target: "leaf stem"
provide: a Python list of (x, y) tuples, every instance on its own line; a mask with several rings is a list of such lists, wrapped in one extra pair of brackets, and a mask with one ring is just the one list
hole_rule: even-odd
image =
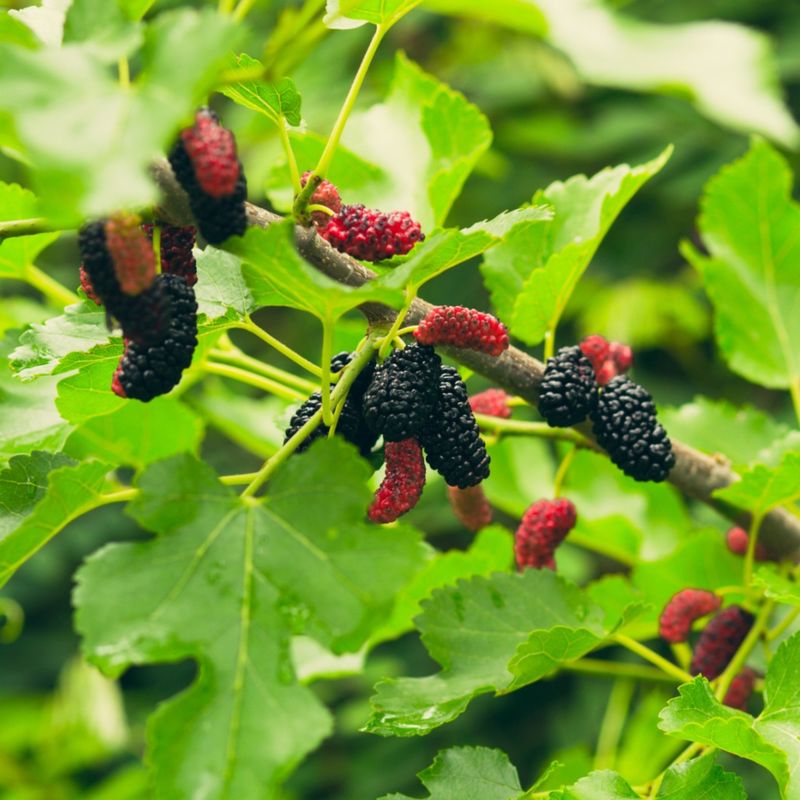
[(555, 329), (549, 326), (545, 334), (544, 342), (543, 363), (547, 364), (548, 359), (552, 357), (554, 353), (555, 337)]
[(532, 422), (499, 418), (481, 414), (474, 414), (481, 428), (502, 434), (511, 434), (528, 435), (571, 442), (581, 448), (596, 450), (596, 445), (577, 431), (569, 428), (553, 428), (542, 422)]
[(743, 581), (744, 587), (748, 596), (753, 596), (754, 592), (754, 588), (752, 585), (752, 578), (757, 540), (764, 515), (761, 511), (760, 513), (753, 514), (748, 534), (748, 545), (744, 560)]
[(601, 676), (667, 683), (674, 685), (675, 679), (661, 670), (653, 667), (637, 664), (632, 664), (623, 662), (605, 661), (600, 659), (584, 658), (577, 661), (567, 663), (562, 665), (563, 670)]
[(635, 687), (634, 681), (626, 678), (618, 678), (612, 685), (605, 713), (601, 725), (598, 737), (594, 760), (594, 769), (613, 769), (616, 763), (618, 747), (628, 714)]
[(128, 59), (124, 56), (119, 58), (118, 63), (118, 74), (120, 87), (124, 90), (128, 90), (130, 87), (130, 69)]
[(795, 376), (790, 383), (790, 392), (795, 414), (799, 425), (800, 423), (800, 376)]
[(632, 652), (638, 655), (660, 669), (665, 673), (673, 677), (681, 683), (687, 682), (692, 680), (692, 676), (687, 672), (661, 656), (650, 648), (634, 639), (626, 635), (617, 633), (611, 636), (611, 641), (621, 645)]
[(577, 445), (573, 444), (562, 459), (554, 477), (553, 486), (553, 495), (555, 499), (560, 496), (565, 478), (577, 452)]
[(388, 353), (389, 349), (402, 328), (402, 324), (408, 312), (416, 297), (416, 287), (408, 286), (405, 290), (405, 301), (403, 306), (397, 314), (390, 329), (381, 342), (378, 354), (379, 360), (383, 360)]
[(207, 359), (197, 366), (207, 373), (229, 378), (254, 387), (292, 402), (302, 399), (306, 396), (301, 392), (270, 379), (241, 368), (227, 364), (218, 363)]
[(317, 386), (314, 382), (310, 381), (267, 363), (263, 362), (244, 353), (235, 348), (231, 351), (214, 348), (209, 351), (209, 355), (216, 360), (228, 361), (245, 368), (293, 387), (308, 394), (316, 390)]
[(51, 232), (54, 230), (43, 218), (28, 218), (26, 219), (0, 221), (0, 240), (13, 237), (32, 235), (40, 233)]
[(30, 264), (25, 268), (24, 278), (27, 283), (42, 293), (50, 301), (55, 305), (61, 307), (80, 302), (78, 295), (65, 287), (60, 283), (34, 265)]
[(288, 166), (290, 171), (291, 180), (295, 195), (302, 191), (301, 179), (298, 166), (288, 132), (285, 118), (281, 117), (278, 126), (279, 137), (286, 156)]
[(321, 370), (320, 387), (322, 416), (323, 424), (330, 427), (332, 423), (331, 392), (330, 383), (331, 378), (330, 367), (330, 363), (332, 355), (332, 340), (334, 323), (333, 320), (327, 318), (322, 321), (323, 329), (321, 363)]
[(241, 0), (233, 12), (233, 17), (235, 21), (239, 22), (243, 21), (249, 12), (255, 4), (255, 0)]
[(800, 606), (797, 606), (789, 611), (775, 627), (765, 633), (765, 639), (768, 641), (773, 641), (782, 635), (800, 615)]
[(321, 371), (317, 365), (302, 356), (254, 323), (248, 317), (245, 321), (238, 323), (234, 326), (247, 331), (256, 336), (302, 368), (317, 377), (320, 377)]
[(309, 204), (307, 207), (307, 211), (312, 212), (321, 212), (329, 216), (334, 216), (335, 212), (328, 207), (320, 204)]

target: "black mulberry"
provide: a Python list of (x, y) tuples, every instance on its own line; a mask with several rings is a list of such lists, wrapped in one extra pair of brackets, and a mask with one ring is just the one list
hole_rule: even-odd
[(693, 675), (702, 674), (709, 680), (714, 680), (723, 672), (748, 634), (754, 622), (754, 615), (737, 605), (732, 605), (717, 613), (702, 631), (695, 647), (689, 671)]
[(385, 441), (399, 441), (417, 436), (428, 420), (437, 401), (437, 389), (442, 362), (431, 346), (412, 345), (400, 350), (396, 350), (381, 364), (377, 366), (363, 399), (364, 414), (367, 424), (377, 434), (383, 435)]
[(561, 348), (554, 357), (548, 359), (541, 386), (538, 407), (541, 414), (548, 424), (553, 427), (568, 427), (583, 421), (594, 407), (597, 400), (597, 385), (592, 364), (583, 354), (578, 346)]
[(441, 474), (448, 485), (462, 489), (477, 485), (488, 477), (490, 460), (469, 402), (467, 390), (456, 369), (448, 366), (442, 366), (440, 373), (436, 403), (419, 438), (424, 449), (429, 466)]
[[(194, 286), (197, 281), (196, 262), (193, 251), (196, 235), (195, 228), (190, 226), (185, 227), (175, 226), (164, 223), (159, 223), (160, 233), (160, 249), (161, 271), (170, 274), (179, 275), (184, 278), (189, 286)], [(154, 225), (146, 223), (143, 227), (148, 237), (152, 240)]]
[(613, 463), (626, 474), (638, 481), (664, 481), (675, 462), (670, 441), (664, 429), (657, 421), (655, 407), (650, 394), (643, 388), (624, 376), (618, 376), (610, 381), (604, 388), (595, 407), (590, 413), (597, 442), (607, 451)]

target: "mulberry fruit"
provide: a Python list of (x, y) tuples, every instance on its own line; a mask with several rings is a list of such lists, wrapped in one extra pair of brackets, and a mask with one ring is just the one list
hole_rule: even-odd
[(106, 234), (104, 221), (93, 221), (83, 225), (79, 231), (78, 240), (80, 255), (82, 263), (81, 270), (81, 280), (82, 284), (85, 277), (99, 303), (106, 306), (109, 312), (113, 314), (113, 307), (120, 304), (122, 292), (110, 253), (106, 244)]
[(82, 264), (79, 269), (80, 285), (83, 290), (86, 297), (98, 305), (102, 305), (102, 301), (98, 295), (95, 292), (88, 274)]
[(448, 486), (448, 496), (452, 510), (457, 519), (471, 532), (477, 532), (491, 523), (493, 514), (491, 506), (481, 484), (464, 489)]
[(470, 397), (469, 402), (473, 412), (495, 417), (506, 419), (511, 417), (512, 410), (509, 404), (509, 395), (501, 389), (491, 388)]
[(368, 511), (369, 518), (375, 523), (387, 523), (395, 520), (413, 508), (420, 499), (425, 482), (425, 467), (420, 446), (416, 439), (411, 438), (398, 442), (386, 442), (384, 447), (385, 455), (385, 476)]
[(106, 245), (112, 260), (119, 285), (125, 295), (137, 296), (150, 287), (154, 280), (156, 273), (154, 252), (151, 244), (141, 227), (141, 219), (135, 214), (118, 214), (109, 218), (105, 225)]
[(608, 453), (613, 463), (626, 474), (638, 481), (664, 481), (675, 462), (670, 441), (663, 427), (658, 423), (652, 398), (645, 389), (624, 376), (617, 376), (604, 388), (595, 407), (590, 413), (593, 425), (593, 430), (598, 442)]
[(723, 700), (723, 704), (729, 707), (741, 710), (746, 712), (749, 699), (753, 692), (758, 675), (752, 668), (744, 667), (733, 679), (727, 691)]
[(631, 347), (615, 342), (610, 342), (598, 334), (594, 334), (585, 338), (580, 345), (581, 350), (591, 363), (595, 371), (596, 380), (600, 386), (604, 386), (613, 378), (628, 371), (634, 362)]
[(732, 605), (717, 613), (709, 622), (701, 633), (694, 650), (690, 668), (691, 675), (703, 674), (709, 681), (717, 678), (725, 669), (746, 637), (754, 621), (753, 615), (737, 605)]
[(465, 489), (478, 484), (489, 476), (490, 460), (469, 403), (466, 387), (455, 368), (443, 365), (438, 382), (438, 394), (433, 410), (419, 436), (429, 466), (440, 473), (449, 486)]
[(583, 339), (579, 346), (584, 355), (588, 358), (595, 370), (606, 361), (610, 358), (611, 346), (606, 338), (598, 334), (593, 334)]
[[(747, 531), (740, 527), (733, 527), (726, 533), (726, 541), (728, 549), (734, 554), (744, 556), (747, 552), (749, 539), (749, 535)], [(756, 561), (768, 561), (769, 557), (765, 547), (757, 541), (754, 556)]]
[(388, 214), (375, 210), (367, 209), (362, 205), (344, 205), (338, 213), (328, 218), (325, 225), (318, 230), (319, 235), (327, 241), (337, 250), (348, 254), (356, 258), (373, 262), (408, 253), (417, 242), (425, 239), (419, 224), (413, 220), (407, 212), (396, 211)]
[(676, 643), (687, 641), (694, 621), (719, 609), (721, 605), (721, 598), (712, 592), (706, 590), (689, 588), (677, 592), (670, 600), (662, 611), (659, 622), (659, 633), (667, 642)]
[[(160, 256), (162, 273), (181, 275), (189, 286), (194, 286), (197, 281), (196, 262), (193, 251), (196, 238), (196, 231), (194, 227), (180, 227), (160, 222)], [(142, 226), (148, 236), (152, 241), (154, 225), (146, 224)]]
[(595, 406), (597, 399), (597, 385), (591, 363), (583, 354), (578, 346), (560, 348), (556, 355), (548, 360), (541, 385), (538, 409), (550, 427), (567, 427), (582, 422)]
[(427, 345), (448, 345), (483, 352), (493, 356), (498, 356), (509, 347), (509, 337), (505, 326), (492, 315), (472, 309), (459, 306), (440, 306), (431, 310), (420, 323), (414, 333), (418, 342)]
[(377, 366), (363, 398), (364, 415), (367, 423), (374, 432), (383, 436), (385, 441), (399, 441), (418, 435), (430, 416), (436, 403), (441, 361), (431, 346), (412, 345), (400, 350), (396, 350), (381, 364)]
[(627, 372), (633, 366), (633, 353), (630, 347), (613, 341), (610, 345), (610, 357), (617, 369), (619, 374)]
[(127, 340), (123, 356), (112, 381), (112, 390), (120, 396), (146, 402), (171, 390), (180, 380), (183, 370), (190, 366), (197, 341), (197, 305), (193, 290), (181, 277), (161, 274), (157, 277), (154, 286), (163, 287), (164, 296), (168, 299), (170, 322), (163, 338), (151, 345), (140, 344)]
[[(337, 188), (333, 183), (323, 179), (319, 184), (309, 200), (309, 204), (321, 205), (326, 207), (336, 214), (341, 210), (342, 206), (341, 198)], [(311, 215), (313, 222), (318, 226), (324, 226), (332, 216), (322, 211), (314, 211)], [(312, 172), (308, 171), (301, 176), (301, 184), (304, 188)]]
[(194, 126), (183, 130), (169, 154), (169, 160), (176, 178), (188, 195), (190, 206), (201, 233), (210, 244), (217, 245), (232, 235), (243, 235), (246, 229), (246, 214), (245, 205), (247, 189), (243, 168), (237, 156), (233, 134), (220, 125), (218, 117), (208, 109), (201, 109), (196, 114)]
[(577, 519), (575, 507), (571, 501), (562, 498), (554, 500), (541, 499), (535, 502), (527, 509), (515, 534), (515, 556), (518, 569), (524, 569), (525, 567), (555, 569), (554, 552), (574, 527)]

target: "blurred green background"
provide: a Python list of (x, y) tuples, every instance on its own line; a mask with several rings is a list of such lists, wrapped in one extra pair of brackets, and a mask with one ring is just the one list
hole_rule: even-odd
[[(683, 99), (586, 86), (564, 56), (533, 37), (488, 24), (434, 15), (419, 9), (400, 24), (386, 40), (361, 98), (364, 106), (383, 98), (397, 49), (464, 94), (488, 115), (496, 138), (451, 213), (448, 225), (465, 225), (528, 201), (536, 189), (578, 173), (591, 174), (610, 164), (643, 162), (673, 142), (676, 151), (665, 169), (631, 202), (611, 231), (582, 282), (559, 331), (560, 344), (595, 331), (634, 346), (637, 376), (664, 405), (680, 405), (699, 395), (756, 405), (782, 420), (790, 417), (785, 395), (756, 387), (730, 374), (714, 350), (709, 306), (698, 280), (677, 251), (681, 239), (694, 239), (700, 191), (711, 174), (746, 150), (748, 137), (710, 122)], [(155, 704), (189, 684), (195, 672), (192, 663), (132, 669), (115, 685), (81, 663), (71, 621), (72, 574), (85, 556), (107, 542), (145, 536), (117, 508), (99, 509), (71, 526), (18, 573), (0, 597), (4, 642), (0, 641), (0, 798), (6, 800), (128, 799), (148, 796), (141, 761), (147, 716)], [(428, 765), (439, 748), (459, 744), (483, 744), (504, 749), (528, 782), (556, 755), (577, 776), (587, 772), (610, 686), (605, 680), (567, 675), (531, 686), (508, 697), (477, 699), (459, 720), (422, 739), (383, 739), (357, 732), (366, 717), (371, 685), (380, 677), (394, 674), (423, 675), (434, 668), (414, 634), (376, 650), (362, 675), (319, 684), (318, 690), (337, 715), (337, 733), (299, 769), (287, 785), (286, 798), (368, 800), (390, 791), (418, 791), (414, 773)], [(610, 4), (642, 20), (670, 23), (717, 19), (745, 23), (771, 36), (790, 109), (800, 100), (800, 4), (783, 0), (619, 0)], [(307, 43), (276, 62), (297, 81), (310, 130), (328, 131), (368, 39), (369, 31), (328, 32), (320, 26), (307, 35)], [(189, 400), (211, 420), (202, 451), (215, 467), (240, 472), (257, 467), (260, 455), (236, 446), (232, 417), (248, 420), (268, 453), (289, 413), (283, 404), (257, 402), (248, 392), (212, 381)], [(266, 184), (280, 150), (269, 125), (218, 96), (213, 100), (237, 135), (247, 169), (252, 201), (268, 202)], [(449, 512), (442, 482), (433, 482), (411, 517), (441, 547), (464, 547), (469, 540)], [(665, 698), (659, 689), (636, 696), (641, 729), (632, 726), (620, 756), (632, 771), (665, 743), (649, 729)], [(427, 300), (489, 308), (476, 263), (444, 275), (425, 290)], [(314, 321), (290, 310), (268, 310), (260, 322), (309, 357), (317, 357), (318, 328)], [(7, 330), (50, 315), (23, 286), (1, 284), (0, 329)], [(40, 265), (72, 287), (76, 283), (75, 237), (66, 236), (44, 254)], [(260, 52), (264, 32), (273, 30), (288, 3), (259, 3), (251, 15), (254, 53)], [(754, 799), (778, 798), (772, 780), (755, 766), (736, 763)], [(0, 180), (25, 182), (24, 168), (0, 155)], [(610, 565), (586, 565), (577, 552), (567, 556), (566, 571), (579, 576)], [(340, 331), (340, 347), (350, 346), (364, 332), (359, 318)], [(248, 346), (249, 351), (271, 360), (275, 355)], [(702, 518), (720, 528), (721, 520)], [(155, 10), (177, 4), (164, 1)]]

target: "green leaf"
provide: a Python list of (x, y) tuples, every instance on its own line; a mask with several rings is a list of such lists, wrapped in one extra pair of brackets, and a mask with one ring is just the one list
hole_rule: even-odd
[(568, 57), (581, 77), (589, 84), (674, 95), (687, 99), (712, 120), (738, 130), (759, 132), (789, 147), (796, 147), (798, 140), (798, 128), (783, 100), (776, 61), (770, 40), (763, 34), (740, 25), (717, 21), (706, 21), (669, 25), (654, 24), (618, 12), (601, 0), (499, 0), (490, 4), (475, 0), (428, 0), (427, 8), (495, 22), (543, 37)]
[(147, 12), (156, 0), (116, 0), (124, 12), (131, 20), (140, 20)]
[[(516, 768), (511, 764), (506, 754), (499, 750), (482, 747), (455, 747), (440, 752), (430, 766), (417, 775), (430, 794), (425, 800), (465, 800), (472, 798), (483, 800), (519, 800), (523, 794)], [(413, 800), (405, 795), (392, 794), (384, 796), (381, 800)]]
[(709, 257), (702, 255), (689, 244), (683, 248), (684, 254), (700, 272), (715, 310), (715, 334), (722, 353), (732, 370), (753, 382), (773, 388), (785, 388), (800, 383), (800, 316), (796, 311), (800, 302), (800, 276), (796, 267), (800, 254), (800, 245), (795, 234), (800, 222), (800, 206), (791, 199), (792, 174), (784, 158), (765, 142), (756, 140), (746, 155), (724, 169), (710, 180), (706, 187), (698, 223)]
[(56, 455), (35, 451), (32, 455), (19, 455), (11, 458), (7, 469), (0, 472), (0, 586), (4, 585), (19, 567), (73, 520), (100, 504), (99, 498), (105, 486), (108, 465), (98, 462), (78, 463), (64, 455)]
[(709, 753), (701, 757), (670, 766), (665, 774), (657, 796), (658, 800), (748, 800), (741, 779), (738, 775), (726, 771), (715, 764), (715, 754)]
[(659, 725), (662, 730), (689, 741), (710, 745), (760, 764), (772, 773), (778, 783), (783, 800), (791, 800), (800, 794), (800, 683), (797, 678), (800, 667), (800, 632), (782, 644), (771, 660), (765, 681), (764, 695), (765, 705), (761, 714), (755, 718), (744, 712), (723, 706), (714, 696), (707, 680), (701, 676), (679, 688), (680, 696), (670, 701), (662, 712)]
[[(14, 237), (0, 240), (0, 278), (10, 278), (25, 280), (26, 267), (33, 264), (39, 253), (59, 237), (59, 233), (43, 233), (29, 236)], [(40, 213), (39, 204), (34, 194), (18, 185), (0, 182), (0, 221), (10, 221), (36, 218)]]
[(31, 5), (20, 10), (10, 10), (8, 14), (20, 21), (30, 28), (44, 44), (57, 46), (61, 44), (66, 14), (68, 8), (73, 0), (42, 0), (40, 5)]
[(294, 228), (291, 220), (280, 224), (274, 224), (265, 229), (254, 227), (249, 228), (245, 236), (231, 242), (228, 247), (244, 261), (243, 276), (256, 306), (285, 306), (305, 311), (322, 320), (334, 320), (366, 301), (376, 301), (400, 307), (403, 297), (401, 290), (383, 288), (374, 281), (357, 288), (348, 287), (333, 280), (308, 264), (297, 252), (294, 241)]
[(327, 26), (333, 29), (345, 29), (358, 27), (366, 23), (370, 23), (388, 28), (419, 4), (423, 0), (327, 0), (324, 22)]
[(135, 520), (158, 535), (143, 543), (110, 545), (92, 557), (77, 575), (77, 624), (88, 659), (113, 676), (132, 664), (171, 662), (189, 657), (199, 662), (198, 677), (190, 688), (160, 707), (148, 726), (149, 753), (159, 797), (203, 796), (208, 799), (262, 797), (273, 793), (299, 761), (331, 730), (331, 719), (312, 692), (296, 683), (290, 655), (290, 634), (305, 632), (338, 649), (359, 646), (389, 611), (395, 594), (417, 569), (426, 552), (417, 533), (402, 527), (388, 530), (364, 523), (364, 512), (372, 494), (366, 485), (369, 471), (352, 447), (329, 439), (288, 461), (272, 480), (265, 503), (247, 501), (219, 483), (208, 467), (186, 455), (153, 464), (138, 481), (140, 497), (130, 508)]
[(234, 255), (208, 245), (203, 251), (195, 250), (198, 278), (195, 290), (199, 313), (204, 315), (209, 320), (229, 319), (230, 321), (243, 319), (257, 308), (242, 274), (242, 261)]
[(109, 63), (128, 55), (140, 46), (142, 35), (140, 27), (127, 18), (115, 0), (73, 0), (68, 10), (64, 27), (64, 44), (84, 44), (86, 51)]
[(763, 590), (766, 596), (780, 603), (800, 606), (800, 584), (780, 574), (772, 566), (761, 566), (753, 576), (753, 582), (755, 586)]
[[(488, 578), (477, 577), (434, 592), (430, 600), (423, 602), (423, 612), (416, 622), (428, 652), (444, 669), (429, 677), (392, 679), (380, 682), (371, 701), (374, 710), (364, 729), (382, 735), (406, 736), (423, 734), (461, 715), (474, 696), (492, 691), (503, 693), (535, 681), (557, 670), (560, 664), (577, 659), (596, 646), (608, 634), (603, 625), (603, 611), (595, 605), (576, 587), (548, 570), (528, 570), (520, 574), (497, 573)], [(485, 645), (489, 637), (493, 643), (490, 649)]]
[(638, 800), (639, 796), (619, 774), (608, 770), (594, 772), (567, 788), (550, 794), (549, 800)]
[[(528, 258), (541, 265), (527, 275), (515, 301), (511, 321), (511, 331), (528, 344), (535, 345), (543, 340), (547, 331), (555, 329), (572, 293), (614, 220), (637, 191), (664, 166), (671, 153), (670, 147), (654, 159), (637, 167), (625, 165), (605, 169), (590, 179), (581, 175), (573, 177), (565, 183), (557, 182), (535, 196), (534, 202), (552, 204), (555, 215), (549, 235), (540, 242), (545, 248), (544, 253), (531, 253)], [(484, 276), (490, 276), (489, 285), (509, 279), (514, 287), (521, 277), (514, 267), (520, 266), (520, 255), (500, 253), (501, 262), (493, 261)], [(505, 287), (506, 296), (510, 287)]]
[(199, 417), (184, 404), (171, 397), (159, 397), (148, 403), (127, 402), (111, 414), (91, 418), (78, 427), (70, 436), (63, 451), (77, 459), (94, 457), (116, 466), (124, 465), (141, 468), (150, 463), (183, 452), (195, 453), (199, 447), (204, 427)]
[[(220, 88), (220, 92), (238, 104), (265, 116), (278, 125), (283, 125), (282, 119), (292, 126), (299, 126), (301, 122), (301, 98), (293, 79), (283, 78), (274, 83), (258, 80), (241, 82)], [(231, 65), (233, 69), (246, 69), (262, 67), (259, 61), (246, 54), (242, 53), (234, 59)]]
[(741, 480), (714, 492), (714, 497), (748, 510), (759, 517), (775, 507), (800, 498), (800, 482), (797, 477), (800, 473), (800, 453), (788, 452), (777, 467), (770, 468), (760, 464), (741, 474)]
[(40, 41), (29, 27), (8, 13), (0, 13), (0, 42), (6, 42), (21, 46), (34, 49), (39, 45)]

